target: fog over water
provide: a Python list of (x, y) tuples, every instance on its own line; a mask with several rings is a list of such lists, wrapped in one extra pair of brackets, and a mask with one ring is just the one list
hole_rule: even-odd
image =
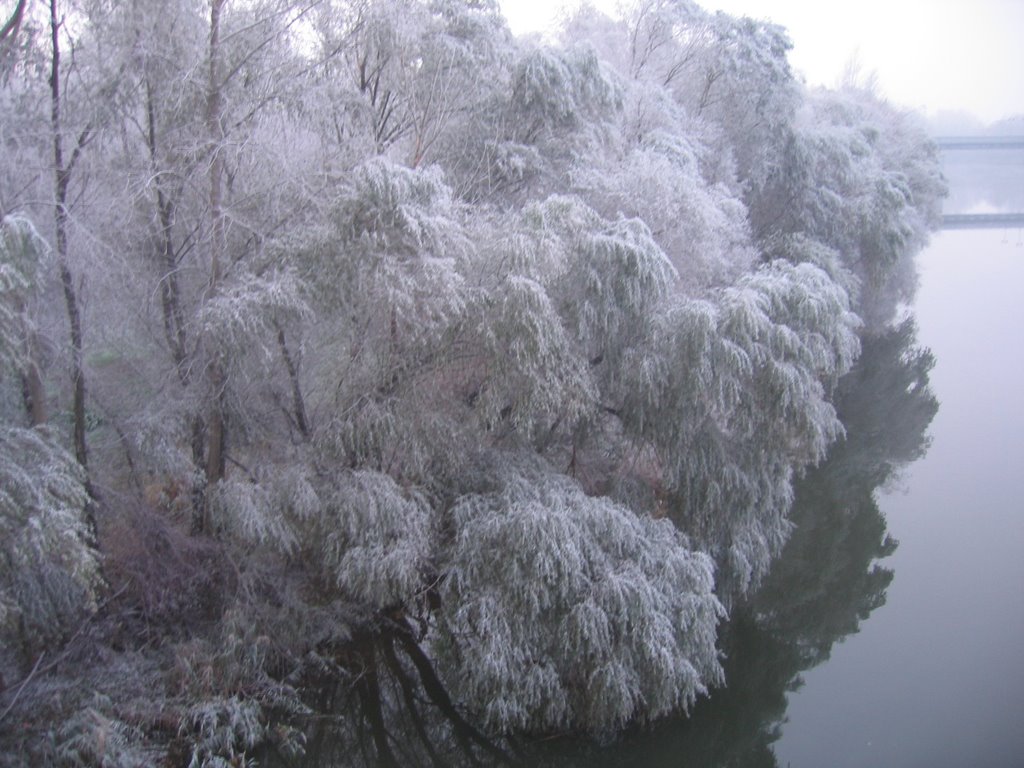
[(1020, 479), (1024, 461), (1024, 412), (1019, 387), (1024, 373), (1024, 304), (1019, 297), (1024, 280), (1024, 248), (1019, 231), (942, 231), (919, 259), (921, 284), (915, 308), (920, 343), (931, 348), (937, 359), (930, 382), (942, 406), (930, 429), (934, 441), (927, 456), (908, 468), (900, 485), (880, 498), (880, 506), (901, 546), (884, 564), (896, 572), (885, 606), (875, 611), (859, 633), (834, 648), (831, 662), (805, 674), (806, 687), (790, 697), (789, 721), (775, 750), (780, 766), (1018, 766), (1024, 750), (1024, 664), (1019, 653), (1024, 636), (1024, 527)]
[[(1024, 211), (1024, 150), (961, 150), (946, 152), (943, 157), (943, 172), (951, 189), (944, 205), (944, 212), (948, 214), (969, 213), (1019, 212)], [(1009, 239), (1014, 233), (1002, 233), (1003, 238)]]

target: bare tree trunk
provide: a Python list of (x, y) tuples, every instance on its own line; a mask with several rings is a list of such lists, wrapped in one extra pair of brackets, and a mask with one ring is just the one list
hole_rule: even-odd
[(165, 191), (163, 179), (160, 172), (154, 97), (150, 80), (146, 79), (147, 145), (154, 177), (159, 231), (159, 254), (162, 270), (160, 285), (165, 334), (176, 368), (177, 375), (183, 386), (189, 384), (189, 371), (186, 365), (187, 343), (177, 271), (178, 267), (173, 238), (174, 218), (174, 204)]
[[(209, 203), (211, 224), (210, 239), (210, 280), (208, 296), (213, 297), (219, 289), (225, 248), (225, 224), (223, 215), (224, 135), (222, 119), (223, 103), (220, 78), (220, 22), (225, 0), (212, 0), (211, 5), (206, 120), (211, 149), (209, 173)], [(207, 372), (211, 395), (210, 408), (207, 421), (206, 482), (206, 494), (201, 518), (193, 521), (193, 530), (200, 533), (209, 529), (211, 489), (223, 478), (225, 466), (225, 432), (223, 406), (223, 397), (226, 381), (221, 349), (213, 349)]]
[(296, 425), (304, 439), (308, 439), (310, 434), (303, 396), (298, 375), (298, 367), (287, 345), (284, 329), (278, 326), (278, 341), (289, 377), (292, 389), (293, 408)]
[(45, 391), (40, 373), (35, 361), (33, 340), (31, 336), (25, 343), (28, 350), (26, 366), (22, 373), (22, 393), (27, 415), (32, 426), (37, 426), (43, 424), (47, 421), (47, 415)]
[(57, 0), (50, 0), (51, 66), (49, 82), (51, 99), (51, 129), (52, 133), (55, 181), (55, 233), (57, 258), (70, 329), (72, 361), (73, 405), (73, 442), (76, 459), (86, 471), (87, 485), (91, 488), (88, 479), (88, 458), (85, 421), (86, 380), (83, 364), (83, 334), (80, 308), (69, 260), (67, 199), (72, 172), (91, 133), (91, 125), (87, 125), (78, 138), (70, 158), (65, 161), (63, 143), (63, 131), (61, 107), (61, 53), (59, 35), (62, 24), (57, 15)]

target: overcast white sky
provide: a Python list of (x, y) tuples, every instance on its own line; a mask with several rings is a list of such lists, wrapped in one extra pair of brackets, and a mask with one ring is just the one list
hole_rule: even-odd
[[(746, 0), (705, 0), (703, 7), (772, 20), (788, 28), (794, 47), (789, 60), (811, 85), (835, 85), (851, 57), (857, 55), (865, 72), (876, 71), (882, 92), (894, 102), (928, 112), (967, 110), (987, 122), (1024, 112), (1024, 0)], [(563, 8), (577, 4), (572, 0), (500, 0), (514, 33), (542, 30)], [(613, 11), (618, 0), (594, 0), (596, 6)]]

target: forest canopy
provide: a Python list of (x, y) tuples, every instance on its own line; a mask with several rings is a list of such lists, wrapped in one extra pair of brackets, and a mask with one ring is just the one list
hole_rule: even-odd
[(308, 721), (323, 713), (338, 718), (340, 738), (359, 742), (350, 760), (383, 765), (513, 761), (516, 737), (570, 732), (602, 736), (685, 709), (723, 680), (718, 625), (762, 583), (790, 535), (794, 482), (846, 434), (834, 395), (867, 340), (892, 332), (915, 288), (914, 256), (937, 225), (945, 188), (934, 149), (915, 118), (853, 82), (835, 90), (807, 90), (789, 68), (786, 30), (767, 22), (707, 12), (687, 0), (639, 0), (615, 20), (584, 5), (551, 44), (512, 36), (494, 0), (144, 0), (129, 3), (29, 0), (0, 5), (0, 708), (0, 764), (224, 766), (254, 754), (301, 755)]

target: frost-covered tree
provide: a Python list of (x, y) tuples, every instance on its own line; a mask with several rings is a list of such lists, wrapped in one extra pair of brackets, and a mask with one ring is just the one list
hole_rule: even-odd
[(449, 368), (471, 295), (464, 275), (469, 248), (465, 212), (453, 199), (437, 168), (409, 169), (382, 158), (372, 158), (354, 170), (329, 217), (318, 229), (298, 232), (280, 242), (285, 257), (309, 287), (310, 301), (316, 312), (314, 357), (304, 376), (309, 408), (320, 426), (311, 433), (316, 444), (337, 462), (422, 479), (433, 460), (450, 460), (443, 449), (460, 429), (450, 413), (459, 403), (449, 401), (454, 378)]
[(622, 90), (614, 73), (600, 60), (591, 46), (581, 45), (565, 50), (533, 45), (499, 57), (493, 66), (498, 71), (467, 121), (455, 126), (449, 141), (439, 144), (436, 160), (450, 174), (453, 187), (468, 201), (492, 203), (501, 207), (519, 207), (530, 200), (565, 191), (566, 176), (575, 162), (596, 157), (621, 107)]
[[(110, 377), (98, 381), (96, 404), (138, 473), (171, 474), (195, 492), (196, 528), (206, 528), (200, 494), (224, 476), (231, 461), (245, 460), (241, 450), (267, 420), (267, 400), (289, 385), (278, 383), (296, 363), (293, 335), (307, 315), (295, 275), (280, 268), (266, 246), (276, 232), (306, 209), (312, 148), (298, 139), (290, 148), (281, 131), (292, 120), (308, 65), (293, 48), (295, 31), (311, 11), (308, 5), (283, 2), (205, 5), (184, 0), (169, 4), (140, 3), (110, 8), (97, 35), (102, 44), (131, 58), (133, 65), (124, 75), (126, 95), (119, 104), (120, 142), (103, 147), (114, 157), (113, 170), (100, 178), (125, 180), (109, 192), (108, 207), (92, 213), (103, 228), (96, 238), (108, 250), (107, 279), (95, 293), (124, 323), (105, 327), (100, 346)], [(255, 395), (253, 382), (266, 380), (271, 386)], [(128, 409), (112, 407), (118, 401), (132, 404)], [(229, 434), (238, 441), (229, 449)], [(260, 408), (239, 407), (244, 401)]]
[[(84, 514), (88, 499), (83, 471), (59, 444), (54, 432), (44, 427), (30, 429), (5, 425), (0, 427), (0, 526), (3, 544), (0, 553), (0, 633), (4, 637), (3, 672), (10, 674), (12, 661), (19, 666), (41, 651), (66, 639), (69, 629), (95, 601), (100, 583), (99, 564)], [(13, 661), (9, 653), (17, 654)]]
[(859, 351), (857, 316), (850, 310), (847, 294), (818, 267), (776, 261), (740, 279), (736, 284), (704, 300), (685, 300), (672, 307), (659, 324), (656, 340), (645, 356), (626, 365), (633, 382), (621, 409), (628, 430), (651, 443), (666, 484), (678, 500), (674, 514), (683, 528), (718, 558), (723, 592), (744, 591), (763, 576), (788, 535), (787, 511), (791, 500), (793, 473), (820, 460), (843, 429), (828, 398), (838, 378), (850, 368)]
[[(18, 32), (18, 45), (13, 45), (15, 38), (3, 42), (4, 74), (2, 82), (4, 150), (3, 188), (0, 192), (0, 217), (12, 210), (29, 215), (53, 247), (53, 265), (59, 273), (65, 322), (60, 350), (67, 358), (70, 386), (70, 421), (75, 457), (85, 466), (87, 462), (86, 427), (86, 401), (83, 303), (79, 294), (89, 249), (73, 235), (83, 204), (93, 199), (81, 173), (99, 128), (104, 123), (117, 88), (114, 76), (118, 61), (103, 61), (89, 39), (90, 13), (85, 9), (55, 2), (19, 4), (7, 32)], [(72, 55), (81, 66), (68, 65)]]
[(797, 86), (785, 55), (791, 46), (783, 28), (765, 21), (708, 12), (690, 0), (639, 0), (623, 7), (623, 19), (617, 24), (595, 18), (595, 11), (584, 8), (567, 26), (566, 35), (591, 40), (628, 81), (660, 90), (684, 110), (686, 124), (714, 149), (715, 163), (708, 168), (716, 182), (730, 183), (738, 180), (743, 186), (756, 185), (774, 167), (799, 97)]
[(610, 154), (575, 173), (574, 180), (584, 194), (606, 215), (623, 215), (640, 219), (647, 225), (680, 274), (683, 290), (697, 294), (709, 286), (727, 283), (749, 268), (754, 260), (754, 252), (750, 245), (744, 204), (723, 184), (710, 184), (702, 175), (703, 154), (693, 140), (680, 133), (652, 130), (624, 149), (620, 156)]
[[(472, 120), (472, 113), (499, 82), (492, 79), (503, 67), (502, 60), (510, 55), (511, 37), (494, 1), (467, 3), (462, 0), (401, 0), (388, 3), (352, 3), (352, 17), (345, 26), (348, 39), (343, 49), (344, 75), (352, 88), (344, 99), (354, 118), (353, 127), (357, 140), (366, 141), (376, 154), (386, 154), (413, 167), (435, 160), (437, 145), (446, 143), (459, 124)], [(325, 23), (320, 27), (324, 45), (337, 38), (339, 31), (336, 24)]]
[[(572, 20), (561, 46), (513, 40), (493, 0), (185, 0), (68, 4), (69, 12), (19, 16), (0, 38), (0, 386), (1, 513), (9, 532), (0, 581), (3, 631), (28, 652), (58, 642), (71, 614), (99, 596), (95, 561), (81, 525), (83, 476), (43, 422), (59, 413), (87, 428), (99, 499), (100, 545), (116, 578), (118, 621), (96, 620), (95, 638), (116, 631), (120, 669), (91, 699), (71, 692), (54, 743), (32, 755), (104, 755), (174, 730), (195, 764), (233, 761), (322, 710), (367, 764), (503, 760), (517, 733), (609, 733), (687, 708), (721, 678), (716, 636), (724, 612), (761, 581), (789, 535), (794, 482), (845, 433), (833, 399), (859, 351), (860, 312), (873, 329), (908, 292), (909, 258), (933, 223), (940, 184), (930, 147), (903, 117), (859, 91), (805, 94), (792, 79), (780, 27), (703, 11), (685, 0), (643, 0), (616, 21), (585, 9)], [(162, 713), (147, 724), (113, 689), (136, 690), (144, 679)], [(70, 286), (82, 321), (71, 340), (48, 292)], [(110, 751), (90, 725), (89, 706), (110, 725)], [(52, 375), (66, 358), (90, 380)]]
[(75, 626), (95, 607), (101, 584), (93, 518), (86, 512), (89, 499), (87, 481), (82, 467), (63, 447), (55, 429), (47, 425), (48, 413), (45, 383), (39, 366), (40, 348), (35, 305), (45, 289), (53, 263), (51, 251), (28, 217), (18, 212), (0, 218), (0, 388), (21, 392), (24, 409), (0, 410), (0, 668), (0, 678), (9, 685), (33, 673), (45, 655), (65, 642)]
[(842, 265), (854, 275), (860, 286), (854, 303), (870, 328), (878, 328), (890, 320), (897, 305), (912, 298), (917, 281), (912, 259), (926, 241), (930, 230), (936, 228), (945, 187), (936, 160), (936, 149), (911, 115), (904, 114), (866, 90), (850, 87), (837, 92), (811, 92), (795, 118), (782, 162), (751, 197), (751, 218), (755, 235), (770, 248), (777, 247), (780, 237), (798, 235), (837, 251)]
[(791, 44), (784, 29), (772, 23), (747, 17), (737, 18), (718, 12), (707, 23), (710, 35), (698, 60), (697, 90), (692, 88), (690, 78), (677, 81), (673, 88), (677, 98), (703, 121), (711, 124), (710, 143), (719, 152), (728, 151), (735, 163), (737, 177), (745, 190), (758, 185), (780, 162), (779, 156), (799, 98), (796, 82), (786, 57)]
[(21, 214), (12, 214), (0, 220), (0, 381), (11, 373), (19, 377), (24, 405), (31, 424), (40, 425), (47, 421), (47, 399), (39, 363), (39, 345), (36, 326), (31, 313), (32, 300), (41, 292), (51, 260), (49, 247), (36, 230), (30, 219)]
[(689, 706), (720, 674), (715, 644), (715, 626), (723, 611), (714, 595), (711, 561), (691, 550), (669, 521), (642, 517), (608, 500), (588, 496), (572, 481), (541, 468), (499, 468), (493, 487), (459, 497), (451, 510), (452, 542), (446, 556), (449, 563), (440, 592), (442, 611), (436, 643), (454, 692), (488, 727), (500, 732), (578, 729), (600, 733)]

